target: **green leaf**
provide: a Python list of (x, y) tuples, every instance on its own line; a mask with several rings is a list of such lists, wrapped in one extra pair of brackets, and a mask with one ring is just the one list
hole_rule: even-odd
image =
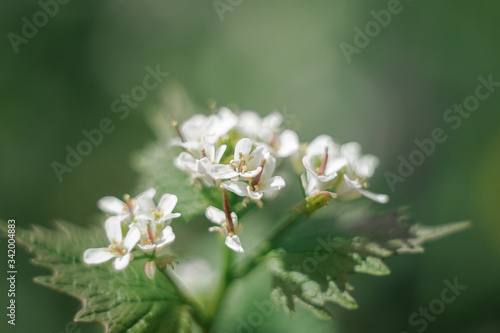
[(295, 310), (294, 302), (298, 301), (310, 308), (321, 317), (329, 318), (331, 314), (327, 307), (328, 303), (336, 303), (347, 309), (357, 309), (357, 303), (348, 292), (352, 289), (347, 280), (348, 275), (354, 272), (375, 275), (386, 275), (391, 272), (379, 258), (372, 256), (363, 256), (353, 250), (348, 241), (342, 238), (322, 238), (315, 250), (295, 253), (284, 250), (279, 250), (279, 256), (270, 260), (274, 283), (273, 298), (276, 302), (285, 304), (285, 308), (289, 313)]
[(353, 247), (360, 251), (381, 257), (386, 257), (398, 253), (422, 253), (424, 250), (421, 245), (426, 242), (439, 239), (470, 227), (470, 222), (466, 221), (452, 223), (436, 226), (425, 226), (417, 223), (413, 224), (405, 208), (398, 211), (389, 213), (365, 218), (351, 227), (347, 229), (347, 233), (354, 237), (353, 243)]
[[(180, 332), (185, 333), (192, 332), (189, 309), (179, 297), (173, 284), (161, 274), (156, 274), (154, 280), (148, 279), (143, 271), (144, 260), (134, 260), (124, 271), (116, 272), (110, 262), (99, 265), (86, 265), (82, 259), (83, 251), (90, 247), (101, 247), (107, 243), (101, 228), (84, 229), (65, 222), (58, 222), (55, 230), (34, 226), (32, 230), (16, 228), (16, 240), (36, 256), (32, 261), (35, 265), (47, 268), (54, 273), (50, 276), (41, 276), (34, 279), (38, 283), (80, 299), (84, 307), (76, 314), (75, 321), (100, 322), (105, 326), (107, 332)], [(7, 228), (5, 222), (0, 221), (0, 232), (7, 233)]]
[[(270, 261), (270, 269), (273, 276), (273, 286), (272, 297), (277, 304), (282, 304), (287, 312), (292, 313), (295, 309), (295, 303), (299, 302), (311, 309), (318, 315), (324, 318), (331, 318), (330, 304), (335, 303), (347, 309), (357, 309), (357, 304), (349, 292), (354, 289), (348, 282), (348, 274), (359, 273), (380, 276), (391, 274), (389, 270), (381, 259), (397, 253), (418, 253), (423, 251), (422, 244), (427, 241), (434, 240), (469, 227), (469, 222), (462, 222), (433, 227), (422, 226), (417, 224), (412, 226), (408, 224), (407, 216), (394, 211), (393, 213), (365, 218), (358, 223), (342, 231), (336, 230), (333, 234), (324, 233), (320, 236), (314, 236), (314, 241), (304, 239), (288, 238), (274, 254)], [(309, 230), (315, 221), (308, 221)]]

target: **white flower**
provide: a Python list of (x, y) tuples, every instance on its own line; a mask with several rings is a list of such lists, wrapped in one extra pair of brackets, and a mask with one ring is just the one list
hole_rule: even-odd
[(172, 219), (181, 216), (181, 214), (172, 212), (178, 200), (177, 196), (170, 194), (164, 194), (161, 198), (157, 207), (152, 198), (148, 198), (144, 197), (140, 199), (139, 204), (141, 208), (137, 215), (138, 220), (137, 225), (141, 232), (141, 238), (138, 247), (146, 253), (149, 254), (159, 251), (167, 245), (172, 243), (175, 239), (175, 235), (172, 229), (169, 225)]
[(257, 146), (264, 145), (266, 149), (274, 153), (275, 157), (284, 158), (288, 157), (298, 152), (300, 145), (298, 135), (292, 130), (285, 130), (281, 133), (280, 127), (283, 122), (283, 117), (277, 110), (262, 118), (260, 115), (253, 111), (244, 111), (240, 113), (238, 128), (242, 135), (249, 138), (254, 139)]
[(122, 235), (121, 218), (114, 216), (109, 218), (105, 222), (105, 229), (106, 235), (110, 243), (109, 247), (97, 248), (91, 248), (86, 250), (83, 255), (84, 262), (88, 264), (99, 264), (107, 261), (115, 257), (114, 266), (116, 270), (123, 270), (129, 263), (131, 259), (131, 251), (140, 239), (141, 234), (139, 229), (134, 226), (131, 227), (123, 240)]
[(140, 209), (137, 214), (137, 219), (145, 219), (150, 221), (154, 221), (158, 223), (163, 223), (174, 218), (181, 216), (181, 213), (172, 213), (178, 201), (178, 199), (176, 195), (166, 193), (162, 196), (157, 207), (154, 202), (152, 197), (142, 197), (137, 200)]
[(278, 146), (275, 153), (277, 158), (284, 158), (289, 157), (295, 154), (299, 151), (300, 145), (299, 138), (297, 134), (293, 131), (289, 129), (285, 129), (280, 135), (278, 139)]
[(219, 226), (209, 228), (210, 232), (216, 231), (220, 232), (225, 238), (225, 245), (229, 248), (236, 252), (242, 253), (244, 252), (239, 238), (236, 234), (240, 231), (242, 226), (238, 224), (238, 220), (237, 216), (234, 212), (230, 213), (230, 221), (227, 216), (225, 212), (216, 208), (212, 206), (206, 207), (205, 215), (207, 219), (216, 224), (221, 225)]
[(349, 142), (341, 146), (341, 156), (345, 159), (347, 168), (346, 174), (351, 177), (357, 177), (368, 178), (372, 177), (376, 168), (379, 164), (379, 160), (376, 156), (368, 154), (366, 155), (362, 155), (362, 151), (360, 143), (355, 142)]
[(389, 200), (389, 196), (384, 194), (379, 194), (368, 191), (364, 187), (366, 183), (362, 181), (358, 178), (359, 179), (352, 180), (346, 175), (344, 175), (344, 180), (341, 184), (337, 190), (337, 194), (344, 199), (354, 199), (362, 195), (369, 199), (370, 199), (379, 203), (387, 203)]
[(175, 238), (175, 235), (171, 226), (165, 226), (161, 223), (153, 222), (145, 220), (140, 220), (137, 225), (141, 233), (141, 237), (138, 246), (142, 251), (150, 255), (154, 254), (162, 249), (166, 246), (174, 242)]
[(270, 155), (268, 158), (263, 160), (261, 165), (262, 171), (251, 180), (248, 183), (243, 181), (227, 181), (221, 184), (222, 187), (240, 196), (247, 196), (254, 200), (260, 200), (264, 193), (277, 191), (286, 186), (284, 179), (279, 176), (272, 176), (276, 166), (276, 159)]
[[(326, 135), (320, 135), (308, 145), (303, 160), (303, 164), (307, 172), (302, 175), (302, 181), (307, 195), (312, 195), (320, 191), (334, 187), (339, 197), (346, 200), (357, 198), (361, 195), (380, 203), (386, 203), (389, 199), (387, 195), (373, 193), (367, 190), (367, 181), (374, 173), (375, 169), (378, 164), (378, 159), (372, 155), (362, 155), (360, 144), (353, 142), (347, 143), (341, 146), (335, 143), (331, 137)], [(337, 178), (339, 174), (342, 178)], [(335, 184), (331, 183), (335, 180)]]
[(239, 176), (245, 178), (252, 178), (256, 176), (261, 172), (262, 168), (260, 165), (262, 161), (268, 153), (262, 145), (252, 150), (253, 142), (248, 138), (242, 138), (235, 146), (234, 156), (229, 165), (218, 164), (212, 167), (210, 173), (214, 179), (227, 179)]
[(338, 173), (345, 165), (345, 161), (340, 155), (340, 149), (339, 145), (335, 143), (331, 137), (327, 135), (320, 135), (311, 142), (307, 147), (302, 162), (306, 170), (305, 176), (302, 174), (302, 181), (307, 195), (312, 195), (328, 187), (328, 184), (337, 177)]
[(221, 107), (217, 114), (210, 116), (214, 119), (211, 130), (213, 134), (218, 138), (220, 138), (225, 135), (231, 130), (237, 126), (239, 119), (237, 115), (232, 112), (229, 108), (225, 107)]
[(175, 146), (180, 146), (191, 151), (200, 151), (205, 143), (214, 144), (221, 137), (228, 133), (233, 128), (238, 124), (238, 117), (233, 112), (227, 108), (224, 107), (219, 109), (219, 113), (207, 116), (200, 114), (196, 114), (188, 119), (179, 126), (175, 125), (178, 133), (178, 137), (172, 138), (171, 144)]
[(374, 201), (381, 203), (386, 203), (389, 201), (389, 197), (384, 194), (377, 194), (364, 189), (367, 185), (367, 181), (374, 173), (376, 167), (378, 166), (379, 162), (378, 158), (372, 155), (362, 155), (361, 146), (355, 142), (350, 142), (341, 146), (341, 154), (346, 162), (346, 168), (344, 176), (344, 182), (341, 183), (337, 191), (338, 194), (345, 199), (355, 198), (360, 195), (362, 195)]
[(130, 198), (130, 195), (125, 195), (124, 198), (125, 202), (115, 197), (108, 196), (101, 198), (98, 202), (98, 207), (104, 212), (118, 217), (122, 221), (129, 219), (130, 221), (134, 219), (137, 213), (140, 208), (136, 203), (142, 198), (148, 198), (152, 199), (156, 194), (156, 188), (149, 188), (138, 195), (134, 198)]
[(254, 111), (244, 111), (240, 113), (238, 127), (239, 130), (244, 136), (254, 138), (268, 143), (272, 141), (275, 135), (275, 134), (279, 132), (279, 128), (283, 122), (283, 117), (278, 111), (274, 111), (268, 115), (262, 118), (259, 114)]
[[(199, 154), (202, 155), (195, 158), (192, 153), (182, 152), (175, 161), (175, 165), (180, 169), (189, 172), (194, 179), (200, 178), (209, 186), (214, 186), (214, 179), (211, 173), (212, 168), (216, 165), (218, 165), (227, 147), (226, 145), (221, 145), (216, 151), (214, 145), (206, 144)], [(229, 165), (225, 167), (229, 167), (228, 171), (233, 171)]]

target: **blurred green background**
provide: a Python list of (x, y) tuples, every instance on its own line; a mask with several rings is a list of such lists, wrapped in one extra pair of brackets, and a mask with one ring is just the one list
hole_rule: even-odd
[[(220, 0), (232, 9), (218, 15), (212, 1), (191, 0), (139, 1), (72, 1), (59, 7), (59, 12), (15, 53), (7, 33), (21, 34), (23, 16), (31, 20), (40, 7), (36, 1), (4, 0), (0, 6), (1, 56), (0, 171), (0, 218), (16, 218), (19, 227), (35, 224), (50, 225), (55, 217), (86, 226), (100, 217), (95, 202), (104, 195), (119, 195), (135, 190), (138, 176), (131, 166), (131, 155), (155, 139), (146, 119), (151, 110), (165, 110), (168, 82), (179, 82), (197, 105), (206, 106), (214, 99), (218, 105), (232, 105), (266, 114), (275, 109), (286, 112), (291, 126), (297, 129), (303, 142), (325, 132), (342, 141), (360, 141), (365, 151), (379, 156), (382, 161), (373, 182), (373, 190), (391, 194), (390, 208), (410, 203), (417, 219), (430, 225), (468, 219), (475, 222), (471, 230), (428, 245), (425, 255), (396, 257), (387, 261), (394, 274), (388, 277), (353, 276), (350, 281), (357, 287), (353, 294), (361, 308), (353, 312), (338, 308), (333, 322), (320, 321), (301, 308), (293, 320), (279, 310), (254, 332), (418, 332), (408, 321), (410, 315), (440, 295), (444, 279), (457, 280), (469, 288), (426, 328), (425, 332), (500, 333), (500, 208), (499, 201), (500, 129), (500, 91), (493, 92), (455, 131), (442, 120), (444, 111), (474, 93), (480, 75), (500, 81), (499, 3), (491, 1), (401, 1), (402, 11), (347, 63), (339, 45), (343, 42), (353, 44), (355, 29), (373, 20), (370, 12), (387, 9), (387, 1), (234, 1)], [(0, 326), (14, 332), (71, 332), (67, 326), (79, 306), (79, 301), (34, 284), (32, 278), (47, 271), (29, 265), (26, 251), (18, 251), (17, 327), (7, 327), (4, 314)], [(252, 300), (267, 300), (270, 284), (264, 270), (260, 270), (238, 285), (227, 305), (227, 320), (220, 332), (236, 332), (237, 318), (247, 318), (255, 309)], [(427, 138), (437, 126), (444, 129), (449, 138), (392, 193), (384, 178), (384, 171), (397, 172), (400, 154), (406, 158), (416, 147), (413, 140)], [(82, 131), (97, 128), (102, 118), (110, 118), (117, 128), (59, 183), (51, 165), (53, 161), (64, 163), (67, 145), (73, 148), (84, 138)], [(170, 76), (122, 120), (110, 109), (113, 101), (142, 83), (148, 65), (153, 68), (157, 65)], [(78, 323), (80, 332), (103, 332), (99, 325)], [(6, 305), (5, 278), (2, 278), (2, 308)], [(272, 219), (262, 211), (262, 219)]]

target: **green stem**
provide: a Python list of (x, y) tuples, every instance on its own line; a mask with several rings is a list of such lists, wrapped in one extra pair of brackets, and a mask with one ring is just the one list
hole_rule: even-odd
[[(261, 263), (262, 259), (273, 247), (273, 245), (282, 233), (287, 229), (294, 225), (296, 221), (303, 216), (304, 211), (298, 207), (298, 209), (294, 209), (286, 215), (281, 218), (271, 230), (268, 238), (259, 248), (252, 257), (247, 260), (244, 263), (232, 268), (234, 272), (233, 274), (234, 278), (241, 278), (247, 274), (257, 266)], [(304, 206), (302, 203), (296, 206)]]
[(204, 310), (199, 302), (191, 297), (185, 294), (178, 285), (171, 277), (168, 273), (161, 269), (157, 269), (166, 277), (166, 279), (170, 282), (174, 288), (178, 297), (182, 303), (190, 307), (191, 313), (193, 319), (202, 329), (204, 333), (209, 333), (209, 325), (210, 321), (206, 315)]
[[(287, 214), (280, 219), (271, 230), (267, 239), (252, 257), (241, 265), (237, 266), (233, 266), (233, 251), (224, 245), (225, 256), (222, 280), (210, 314), (206, 316), (199, 303), (187, 297), (181, 291), (166, 273), (162, 272), (172, 283), (176, 288), (181, 299), (186, 304), (191, 307), (193, 319), (199, 324), (204, 333), (209, 333), (213, 327), (215, 319), (219, 316), (221, 309), (221, 304), (231, 283), (236, 279), (243, 277), (256, 267), (262, 260), (273, 248), (276, 242), (283, 233), (303, 218), (308, 216), (318, 209), (326, 205), (331, 197), (325, 192), (306, 198), (298, 204)], [(247, 213), (252, 207), (242, 207), (242, 213)]]
[(267, 239), (255, 253), (252, 257), (242, 264), (232, 268), (233, 273), (232, 275), (234, 279), (241, 278), (247, 274), (262, 262), (263, 258), (274, 248), (278, 239), (285, 231), (298, 223), (302, 218), (306, 218), (318, 209), (326, 205), (331, 198), (330, 194), (327, 192), (321, 192), (314, 196), (306, 198), (292, 208), (290, 212), (282, 217), (274, 226), (271, 230)]
[(221, 310), (221, 304), (225, 296), (229, 286), (234, 278), (231, 270), (233, 258), (233, 251), (224, 245), (224, 263), (222, 280), (217, 294), (214, 301), (213, 306), (213, 310), (209, 317), (208, 321), (207, 332), (209, 332), (212, 327), (215, 320), (218, 316)]

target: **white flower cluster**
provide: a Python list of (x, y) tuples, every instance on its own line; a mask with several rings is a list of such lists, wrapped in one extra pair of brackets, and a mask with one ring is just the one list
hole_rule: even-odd
[(106, 235), (110, 244), (108, 247), (96, 248), (91, 248), (85, 251), (83, 257), (84, 262), (88, 264), (99, 264), (115, 258), (114, 264), (115, 270), (122, 270), (127, 266), (132, 258), (132, 250), (136, 247), (148, 255), (154, 255), (175, 240), (175, 235), (170, 224), (173, 218), (178, 218), (181, 214), (172, 212), (178, 200), (174, 194), (164, 194), (157, 205), (153, 202), (156, 192), (155, 188), (150, 188), (133, 198), (126, 194), (123, 201), (115, 197), (108, 196), (99, 200), (98, 205), (102, 211), (111, 215), (106, 220), (104, 224)]
[[(388, 201), (388, 196), (370, 192), (366, 188), (379, 162), (374, 155), (362, 155), (360, 144), (353, 142), (340, 145), (327, 135), (320, 135), (308, 144), (301, 145), (297, 134), (289, 129), (283, 129), (283, 116), (278, 112), (273, 112), (263, 118), (253, 111), (242, 111), (238, 115), (223, 106), (216, 114), (208, 115), (196, 114), (181, 124), (173, 123), (178, 134), (170, 143), (185, 150), (175, 159), (175, 165), (189, 174), (193, 183), (203, 186), (221, 188), (223, 210), (212, 206), (206, 207), (205, 216), (215, 225), (208, 231), (219, 231), (224, 237), (226, 246), (235, 252), (244, 252), (238, 233), (243, 229), (236, 214), (232, 212), (226, 190), (245, 198), (243, 203), (249, 200), (262, 205), (261, 199), (271, 197), (286, 186), (284, 178), (273, 174), (284, 158), (290, 158), (294, 165), (302, 163), (301, 171), (294, 168), (301, 178), (306, 200), (315, 196), (326, 194), (348, 200), (364, 196), (382, 204)], [(114, 267), (118, 270), (125, 269), (132, 257), (131, 251), (136, 247), (152, 258), (162, 249), (176, 239), (170, 224), (172, 219), (181, 215), (172, 212), (177, 202), (177, 197), (172, 194), (164, 194), (156, 206), (153, 200), (157, 190), (150, 188), (132, 199), (128, 195), (122, 201), (114, 197), (103, 197), (98, 204), (99, 208), (112, 216), (108, 217), (104, 225), (107, 237), (110, 243), (108, 247), (87, 249), (84, 254), (84, 261), (89, 264), (98, 264), (115, 258)]]
[[(287, 185), (282, 177), (274, 175), (278, 159), (289, 157), (298, 153), (300, 145), (298, 135), (293, 131), (288, 129), (282, 130), (283, 118), (279, 112), (274, 112), (263, 118), (254, 111), (244, 111), (237, 115), (227, 108), (223, 107), (215, 114), (207, 116), (198, 114), (193, 116), (180, 125), (175, 124), (178, 136), (172, 140), (172, 145), (181, 147), (185, 149), (178, 157), (175, 162), (177, 167), (189, 173), (193, 181), (199, 181), (204, 185), (212, 187), (217, 186), (251, 200), (260, 201), (265, 194), (270, 196)], [(241, 230), (236, 214), (230, 211), (229, 204), (224, 192), (224, 212), (212, 206), (207, 208), (205, 214), (208, 219), (219, 226), (211, 227), (209, 231), (218, 231), (226, 237), (225, 245), (237, 252), (244, 252), (240, 240), (236, 234)], [(228, 153), (228, 146), (234, 148)]]
[(386, 195), (373, 193), (365, 189), (368, 186), (367, 181), (374, 173), (375, 169), (379, 163), (378, 158), (372, 155), (362, 155), (361, 151), (361, 147), (357, 142), (352, 142), (341, 145), (337, 144), (329, 135), (320, 135), (307, 145), (302, 162), (306, 172), (301, 177), (303, 186), (307, 195), (313, 195), (321, 191), (334, 189), (336, 195), (345, 200), (357, 198), (361, 195), (380, 203), (386, 203), (390, 198)]
[[(254, 111), (243, 111), (238, 114), (223, 106), (217, 113), (208, 116), (199, 114), (193, 116), (181, 124), (174, 123), (178, 136), (172, 139), (172, 145), (181, 147), (185, 149), (175, 161), (177, 167), (189, 173), (193, 182), (198, 182), (205, 186), (222, 188), (238, 195), (260, 203), (264, 195), (269, 196), (286, 186), (283, 177), (273, 175), (280, 159), (291, 157), (296, 160), (302, 158), (303, 170), (301, 178), (306, 196), (312, 196), (326, 191), (345, 200), (364, 196), (380, 203), (388, 202), (388, 196), (371, 192), (366, 189), (368, 185), (367, 181), (373, 174), (379, 160), (374, 155), (362, 155), (360, 144), (352, 142), (342, 145), (337, 144), (330, 136), (320, 135), (302, 149), (297, 134), (289, 129), (282, 129), (283, 116), (275, 111), (263, 118)], [(236, 214), (230, 211), (229, 203), (224, 195), (225, 201), (224, 211), (211, 206), (206, 209), (205, 215), (210, 221), (219, 225), (208, 230), (221, 232), (226, 238), (226, 246), (238, 252), (244, 252), (237, 234), (241, 228)]]
[[(207, 186), (220, 186), (219, 180), (229, 180), (223, 185), (229, 190), (241, 196), (245, 196), (255, 200), (261, 199), (264, 193), (276, 191), (285, 186), (284, 180), (280, 177), (272, 177), (276, 164), (276, 158), (285, 158), (297, 153), (299, 149), (299, 140), (297, 134), (290, 130), (280, 131), (284, 119), (279, 112), (274, 112), (263, 118), (253, 111), (244, 111), (237, 115), (227, 108), (221, 108), (217, 114), (207, 116), (198, 114), (193, 116), (180, 125), (176, 125), (178, 136), (172, 139), (172, 145), (181, 147), (185, 149), (175, 161), (177, 167), (190, 173), (193, 180), (199, 180)], [(228, 145), (234, 148), (234, 154), (226, 157)]]

